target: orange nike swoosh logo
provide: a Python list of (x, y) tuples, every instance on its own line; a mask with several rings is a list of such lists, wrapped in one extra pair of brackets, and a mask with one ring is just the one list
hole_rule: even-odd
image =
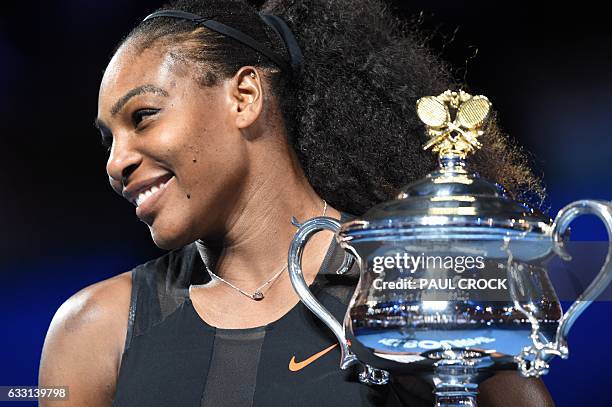
[(338, 342), (321, 351), (300, 362), (296, 362), (294, 355), (289, 362), (289, 366), (288, 367), (291, 372), (296, 372), (302, 369), (332, 350), (332, 349), (338, 345)]

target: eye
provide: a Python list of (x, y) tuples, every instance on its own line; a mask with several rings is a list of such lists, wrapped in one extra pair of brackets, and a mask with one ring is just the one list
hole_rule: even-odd
[(145, 108), (147, 109), (140, 109), (135, 111), (132, 115), (132, 122), (134, 127), (138, 127), (139, 125), (146, 117), (151, 116), (159, 112), (159, 109)]
[(113, 137), (109, 133), (105, 131), (101, 131), (101, 144), (106, 148), (107, 152), (110, 152), (113, 140)]
[(112, 138), (102, 136), (101, 141), (102, 146), (104, 146), (107, 150), (109, 152), (112, 145)]

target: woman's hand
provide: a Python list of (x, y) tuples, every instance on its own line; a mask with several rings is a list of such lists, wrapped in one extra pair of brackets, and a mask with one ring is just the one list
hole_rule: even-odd
[[(482, 382), (479, 386), (479, 392), (477, 400), (478, 407), (552, 407), (554, 403), (546, 387), (541, 379), (531, 378), (523, 378), (517, 371), (500, 371)], [(395, 376), (391, 375), (391, 384), (398, 400), (389, 400), (388, 406), (395, 406), (399, 403), (403, 406), (417, 407), (434, 406), (433, 386), (418, 376)]]
[(525, 407), (547, 407), (555, 405), (549, 392), (541, 379), (533, 378), (524, 378), (516, 371), (503, 371), (497, 373), (480, 384), (477, 402), (479, 407), (514, 407), (518, 406)]

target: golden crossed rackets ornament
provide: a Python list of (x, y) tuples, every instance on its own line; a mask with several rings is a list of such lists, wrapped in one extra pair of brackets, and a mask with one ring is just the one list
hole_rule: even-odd
[[(417, 115), (426, 125), (427, 133), (431, 138), (422, 148), (427, 149), (432, 148), (432, 152), (438, 152), (440, 157), (451, 156), (457, 156), (464, 158), (469, 154), (480, 148), (481, 144), (477, 138), (483, 134), (481, 128), (489, 116), (491, 108), (491, 104), (487, 97), (481, 95), (473, 96), (461, 90), (457, 92), (448, 90), (437, 96), (428, 96), (421, 98), (417, 101)], [(457, 112), (453, 121), (451, 118), (451, 109)]]

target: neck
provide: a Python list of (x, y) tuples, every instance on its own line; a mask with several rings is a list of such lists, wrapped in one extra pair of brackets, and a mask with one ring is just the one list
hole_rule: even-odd
[[(325, 203), (312, 188), (298, 165), (286, 151), (278, 154), (278, 157), (270, 157), (270, 151), (267, 147), (267, 159), (259, 161), (265, 164), (263, 168), (258, 168), (250, 172), (258, 175), (249, 182), (244, 195), (234, 209), (226, 217), (223, 239), (212, 241), (198, 240), (198, 247), (205, 263), (210, 271), (246, 291), (252, 292), (272, 277), (287, 264), (288, 248), (297, 228), (290, 221), (294, 217), (301, 223), (311, 218), (323, 215)], [(304, 252), (303, 261), (304, 274), (317, 272), (332, 240), (331, 233), (319, 233), (310, 240)], [(341, 214), (334, 208), (327, 206), (326, 215), (339, 219)]]

